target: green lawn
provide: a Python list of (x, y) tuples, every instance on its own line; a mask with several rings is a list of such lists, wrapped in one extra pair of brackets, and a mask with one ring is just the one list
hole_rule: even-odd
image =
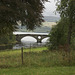
[(0, 69), (0, 75), (75, 75), (75, 67), (19, 67), (17, 68), (10, 68), (4, 69)]

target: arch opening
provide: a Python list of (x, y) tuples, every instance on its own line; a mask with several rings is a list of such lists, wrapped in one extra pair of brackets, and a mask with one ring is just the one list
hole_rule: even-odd
[(38, 39), (41, 39), (41, 36), (38, 36)]
[(30, 36), (26, 36), (22, 38), (21, 41), (21, 42), (26, 44), (31, 43), (36, 43), (37, 41), (34, 37)]
[(45, 37), (47, 38), (42, 39), (42, 43), (44, 43), (48, 42), (49, 37)]

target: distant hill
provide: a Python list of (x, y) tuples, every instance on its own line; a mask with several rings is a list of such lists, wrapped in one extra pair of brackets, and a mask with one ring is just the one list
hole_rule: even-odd
[[(52, 26), (57, 24), (55, 22), (59, 21), (61, 19), (59, 17), (49, 16), (44, 16), (44, 18), (42, 18), (46, 21), (41, 24), (44, 24), (40, 27), (38, 27), (32, 31), (33, 32), (40, 32), (38, 33), (45, 32), (43, 33), (47, 32), (50, 32)], [(30, 31), (25, 28), (27, 27), (25, 26), (18, 26), (19, 30), (18, 28), (17, 31), (25, 32), (32, 32)]]
[(60, 20), (60, 17), (50, 16), (44, 16), (44, 18), (43, 19), (47, 22), (56, 22)]

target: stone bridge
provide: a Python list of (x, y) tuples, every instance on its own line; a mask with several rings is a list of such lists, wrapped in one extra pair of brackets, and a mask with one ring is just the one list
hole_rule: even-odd
[(48, 33), (30, 33), (26, 32), (28, 33), (23, 32), (21, 33), (13, 33), (16, 37), (16, 39), (17, 43), (21, 43), (21, 39), (24, 37), (29, 36), (34, 37), (37, 41), (37, 43), (41, 43), (44, 38), (48, 37)]

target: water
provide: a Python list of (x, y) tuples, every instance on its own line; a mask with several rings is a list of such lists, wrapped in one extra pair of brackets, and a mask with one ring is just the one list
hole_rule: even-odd
[[(21, 39), (21, 44), (17, 44), (12, 48), (15, 49), (20, 49), (22, 47), (26, 48), (33, 47), (37, 47), (46, 45), (46, 43), (49, 37), (43, 39), (42, 42), (43, 43), (37, 43), (37, 41), (34, 37), (28, 36), (24, 37)], [(27, 32), (14, 32), (15, 36), (17, 34), (39, 34), (43, 35), (44, 34), (49, 34), (47, 33), (37, 33), (29, 32), (31, 33)]]

